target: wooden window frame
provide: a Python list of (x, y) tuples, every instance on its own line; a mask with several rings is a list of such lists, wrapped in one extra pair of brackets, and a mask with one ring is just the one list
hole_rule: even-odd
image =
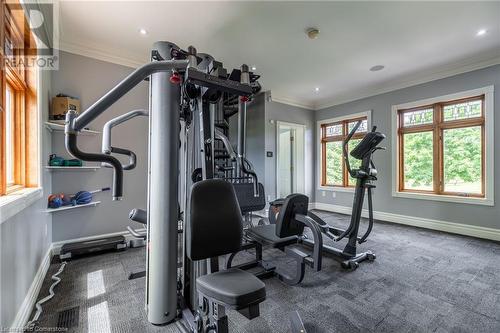
[[(398, 192), (427, 194), (477, 198), (485, 198), (486, 194), (485, 185), (486, 180), (485, 131), (486, 126), (485, 117), (485, 94), (481, 95), (451, 100), (405, 109), (401, 109), (397, 110), (397, 121), (398, 163)], [(444, 176), (444, 149), (443, 134), (446, 129), (453, 129), (468, 128), (471, 127), (481, 127), (481, 193), (455, 192), (445, 191)], [(404, 187), (404, 134), (413, 133), (421, 133), (424, 132), (433, 132), (433, 190), (428, 190), (408, 189)], [(474, 101), (481, 100), (481, 116), (472, 118), (452, 120), (445, 121), (443, 111), (444, 106)], [(414, 125), (406, 127), (403, 126), (404, 114), (407, 113), (427, 109), (433, 109), (433, 122), (428, 124)]]
[[(36, 85), (37, 70), (33, 67), (21, 66), (12, 67), (10, 62), (2, 61), (2, 67), (0, 77), (0, 84), (3, 90), (0, 99), (0, 195), (7, 195), (24, 188), (31, 187), (38, 187), (39, 177), (39, 162), (38, 111)], [(11, 14), (11, 3), (2, 2), (0, 6), (0, 55), (3, 60), (7, 57), (5, 53), (5, 44), (7, 37), (15, 49), (14, 55), (17, 60), (29, 55), (27, 51), (30, 45), (35, 45), (34, 37), (29, 28), (29, 24), (26, 18), (19, 14)], [(12, 88), (14, 104), (13, 113), (13, 153), (14, 157), (13, 170), (14, 184), (7, 184), (6, 165), (6, 137), (5, 133), (6, 111), (6, 95), (7, 85)]]
[[(342, 153), (342, 184), (328, 184), (326, 174), (326, 146), (328, 142), (343, 142), (346, 138), (348, 134), (348, 124), (362, 120), (366, 120), (368, 123), (368, 116), (362, 116), (360, 117), (355, 117), (327, 123), (322, 123), (320, 126), (320, 142), (321, 148), (320, 148), (322, 156), (320, 170), (321, 170), (320, 183), (321, 187), (338, 188), (353, 188), (355, 184), (349, 184), (349, 174), (345, 164), (345, 158)], [(330, 136), (326, 136), (326, 128), (335, 125), (342, 125), (342, 135)], [(351, 139), (362, 139), (366, 135), (367, 131), (354, 134)]]

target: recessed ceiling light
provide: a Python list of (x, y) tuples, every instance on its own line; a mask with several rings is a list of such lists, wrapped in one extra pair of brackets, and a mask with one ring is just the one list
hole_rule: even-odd
[(252, 66), (251, 69), (252, 71), (256, 71), (257, 70), (256, 66)]
[(315, 90), (315, 92), (319, 92), (320, 88), (318, 87), (316, 87)]
[(311, 27), (306, 29), (306, 33), (309, 39), (317, 39), (320, 33), (319, 29)]
[(382, 65), (376, 65), (372, 67), (371, 66), (370, 71), (372, 71), (373, 72), (382, 70), (386, 67)]
[(139, 30), (140, 34), (144, 35), (148, 35), (146, 34), (148, 33), (146, 29), (142, 28)]
[(487, 30), (485, 29), (480, 29), (476, 34), (476, 36), (482, 36), (486, 34)]

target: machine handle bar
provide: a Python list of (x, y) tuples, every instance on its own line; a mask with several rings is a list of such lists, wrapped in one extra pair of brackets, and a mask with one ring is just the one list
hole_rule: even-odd
[(77, 142), (77, 134), (118, 100), (146, 78), (155, 73), (181, 69), (185, 69), (188, 64), (188, 60), (166, 60), (162, 61), (154, 61), (140, 67), (125, 78), (80, 115), (72, 110), (68, 111), (66, 115), (65, 134), (65, 144), (68, 151), (71, 155), (84, 161), (103, 162), (111, 165), (114, 170), (113, 185), (113, 200), (121, 200), (123, 193), (123, 168), (120, 161), (114, 157), (107, 154), (97, 153), (89, 153), (81, 151), (78, 147)]

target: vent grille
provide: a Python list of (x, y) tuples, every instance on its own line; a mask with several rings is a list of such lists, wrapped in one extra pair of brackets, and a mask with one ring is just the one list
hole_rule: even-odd
[(58, 312), (58, 316), (57, 325), (58, 328), (66, 328), (68, 329), (73, 327), (78, 326), (79, 320), (79, 306), (75, 307)]

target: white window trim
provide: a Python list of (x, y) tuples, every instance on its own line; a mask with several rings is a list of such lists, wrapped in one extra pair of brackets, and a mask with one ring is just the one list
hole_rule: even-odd
[(341, 187), (335, 186), (321, 186), (321, 170), (323, 163), (321, 151), (321, 125), (325, 124), (343, 121), (349, 119), (355, 118), (366, 117), (367, 119), (367, 129), (370, 130), (372, 122), (372, 110), (367, 110), (369, 111), (360, 112), (343, 116), (321, 120), (317, 121), (316, 130), (317, 135), (316, 138), (317, 154), (319, 162), (317, 166), (317, 177), (316, 181), (317, 185), (317, 190), (321, 191), (344, 192), (350, 193), (354, 193), (354, 188)]
[(35, 188), (24, 188), (17, 191), (11, 194), (0, 197), (0, 224), (8, 220), (15, 215), (19, 213), (33, 204), (43, 196), (42, 188), (39, 187)]
[[(456, 93), (392, 106), (392, 112), (391, 116), (392, 120), (391, 128), (392, 140), (392, 196), (404, 198), (428, 200), (469, 204), (494, 206), (494, 85), (481, 88)], [(463, 197), (446, 195), (418, 193), (400, 192), (398, 184), (399, 180), (399, 163), (398, 134), (397, 136), (398, 127), (397, 112), (402, 109), (406, 109), (448, 101), (481, 95), (485, 95), (484, 105), (485, 125), (485, 198)]]

